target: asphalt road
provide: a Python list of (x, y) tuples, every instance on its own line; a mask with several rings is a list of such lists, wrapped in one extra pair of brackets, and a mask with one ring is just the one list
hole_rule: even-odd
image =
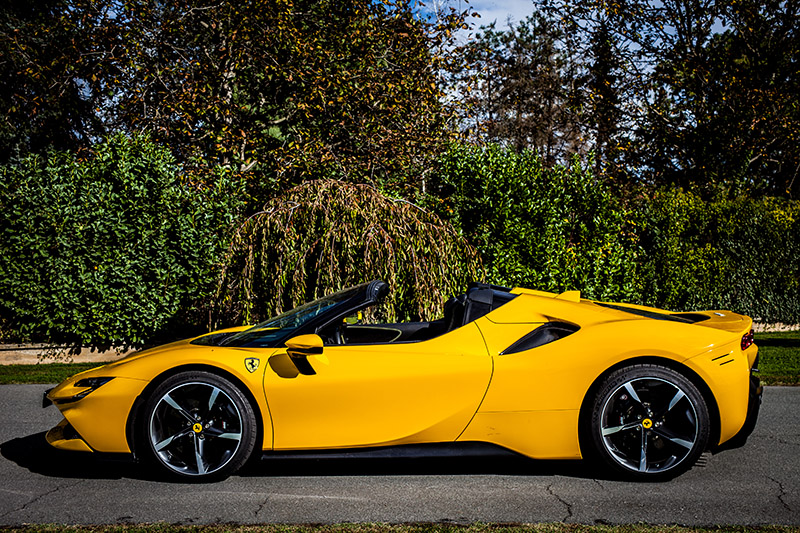
[(634, 523), (700, 525), (747, 525), (770, 524), (800, 525), (800, 388), (767, 387), (759, 425), (745, 447), (702, 457), (701, 464), (679, 478), (665, 483), (634, 483), (599, 478), (582, 462), (537, 462), (515, 457), (414, 459), (269, 459), (223, 482), (209, 485), (178, 484), (150, 479), (129, 460), (55, 451), (44, 442), (44, 432), (61, 419), (56, 408), (40, 408), (43, 385), (0, 385), (0, 526), (30, 523), (92, 524), (169, 522), (187, 524), (218, 523), (328, 523), (373, 521), (394, 522), (523, 522)]

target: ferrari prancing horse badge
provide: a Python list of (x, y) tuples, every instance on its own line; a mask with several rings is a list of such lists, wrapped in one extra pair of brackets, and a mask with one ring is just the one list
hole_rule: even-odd
[(246, 369), (251, 373), (255, 372), (258, 369), (260, 361), (258, 358), (250, 357), (251, 358), (246, 358), (244, 361)]

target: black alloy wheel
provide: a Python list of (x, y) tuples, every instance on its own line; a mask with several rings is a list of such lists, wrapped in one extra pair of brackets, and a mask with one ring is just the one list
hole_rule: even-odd
[(214, 481), (226, 478), (238, 470), (254, 452), (257, 430), (257, 424), (252, 406), (240, 390), (225, 378), (209, 372), (192, 371), (173, 375), (158, 385), (144, 405), (139, 421), (139, 437), (137, 441), (140, 455), (162, 472), (185, 481)]
[(591, 434), (596, 454), (612, 469), (630, 478), (644, 480), (656, 480), (669, 479), (691, 468), (706, 448), (710, 437), (710, 418), (706, 403), (701, 393), (689, 379), (672, 369), (658, 365), (644, 364), (620, 369), (609, 376), (600, 388), (594, 401), (591, 422)]

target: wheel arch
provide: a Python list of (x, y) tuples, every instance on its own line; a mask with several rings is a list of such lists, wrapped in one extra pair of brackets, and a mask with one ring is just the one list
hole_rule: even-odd
[(711, 426), (711, 433), (709, 439), (709, 446), (719, 441), (721, 423), (719, 410), (716, 399), (709, 387), (701, 377), (689, 367), (669, 358), (654, 356), (640, 356), (621, 361), (608, 368), (593, 381), (583, 398), (579, 414), (578, 429), (579, 445), (582, 457), (586, 458), (592, 455), (593, 449), (590, 432), (590, 426), (593, 400), (598, 391), (609, 375), (616, 371), (627, 367), (644, 364), (649, 364), (662, 366), (679, 373), (690, 381), (697, 387), (707, 405)]
[[(126, 438), (132, 454), (136, 457), (136, 446), (138, 418), (147, 398), (151, 392), (168, 378), (181, 373), (191, 371), (202, 371), (214, 374), (228, 380), (242, 392), (254, 411), (257, 425), (256, 432), (256, 444), (263, 443), (265, 429), (263, 419), (263, 413), (257, 401), (247, 386), (234, 374), (222, 368), (206, 364), (196, 363), (182, 365), (171, 368), (154, 377), (136, 398), (130, 410), (126, 424)], [(260, 453), (261, 449), (257, 446), (253, 453)]]

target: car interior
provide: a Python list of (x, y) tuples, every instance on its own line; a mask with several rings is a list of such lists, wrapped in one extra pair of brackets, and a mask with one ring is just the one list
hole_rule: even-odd
[(443, 317), (433, 321), (369, 324), (362, 323), (360, 312), (352, 314), (341, 321), (325, 326), (318, 331), (326, 345), (357, 344), (376, 344), (425, 341), (440, 336), (475, 320), (510, 301), (518, 295), (510, 293), (508, 288), (479, 283), (472, 283), (466, 293), (450, 298), (444, 305)]

